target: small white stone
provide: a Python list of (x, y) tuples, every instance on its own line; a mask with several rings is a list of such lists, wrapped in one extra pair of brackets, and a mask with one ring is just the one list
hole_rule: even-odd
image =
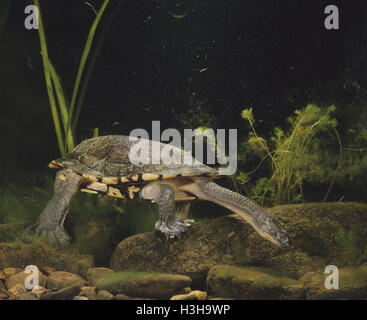
[(75, 296), (74, 295), (73, 300), (89, 300), (87, 297), (83, 296)]

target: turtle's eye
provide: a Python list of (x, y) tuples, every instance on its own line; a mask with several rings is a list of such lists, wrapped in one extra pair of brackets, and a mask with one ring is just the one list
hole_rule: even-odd
[(285, 241), (289, 238), (288, 237), (285, 233), (281, 233), (280, 235), (280, 239), (281, 241)]
[(284, 245), (289, 245), (290, 243), (290, 238), (287, 233), (283, 232), (281, 232), (279, 236), (279, 241)]

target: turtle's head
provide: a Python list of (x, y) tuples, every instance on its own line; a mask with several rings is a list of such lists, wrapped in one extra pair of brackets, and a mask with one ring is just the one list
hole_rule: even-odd
[(267, 216), (265, 220), (265, 223), (261, 224), (260, 230), (257, 230), (261, 236), (267, 239), (272, 242), (276, 245), (283, 248), (288, 247), (290, 247), (291, 243), (291, 239), (286, 230), (283, 229), (279, 223), (275, 218), (271, 216)]

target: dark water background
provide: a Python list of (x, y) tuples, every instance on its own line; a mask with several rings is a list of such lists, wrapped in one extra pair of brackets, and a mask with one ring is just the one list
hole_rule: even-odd
[[(188, 123), (194, 128), (201, 125), (209, 125), (214, 128), (238, 128), (240, 142), (248, 138), (248, 128), (240, 116), (242, 109), (253, 106), (256, 120), (262, 121), (258, 128), (260, 135), (269, 136), (274, 127), (285, 125), (287, 116), (311, 102), (323, 107), (335, 104), (337, 108), (338, 129), (346, 145), (353, 145), (354, 137), (348, 133), (350, 129), (356, 131), (357, 123), (365, 120), (367, 66), (365, 62), (367, 27), (366, 22), (367, 5), (365, 1), (332, 1), (339, 7), (341, 30), (327, 31), (324, 27), (324, 9), (331, 1), (266, 1), (214, 0), (192, 1), (143, 0), (139, 1), (111, 1), (98, 28), (96, 38), (108, 27), (86, 95), (76, 134), (77, 143), (92, 136), (94, 127), (98, 127), (100, 135), (111, 134), (128, 134), (133, 129), (141, 127), (150, 131), (152, 120), (160, 120), (162, 128), (186, 129)], [(32, 1), (14, 0), (3, 0), (0, 4), (2, 20), (0, 34), (0, 115), (1, 178), (8, 183), (35, 184), (31, 177), (47, 175), (47, 163), (59, 155), (45, 84), (37, 30), (24, 29), (24, 7)], [(71, 94), (79, 61), (89, 29), (95, 16), (90, 7), (80, 0), (56, 1), (40, 1), (45, 26), (49, 55), (60, 76), (69, 99)], [(358, 182), (345, 180), (336, 185), (334, 200), (344, 196), (348, 200), (365, 201), (366, 174)], [(102, 2), (90, 0), (97, 9)], [(178, 19), (174, 14), (187, 16)]]

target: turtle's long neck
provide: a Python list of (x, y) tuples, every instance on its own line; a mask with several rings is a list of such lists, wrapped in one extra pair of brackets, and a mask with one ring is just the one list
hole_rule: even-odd
[(197, 190), (198, 197), (204, 200), (208, 200), (216, 203), (227, 208), (232, 211), (236, 213), (246, 221), (252, 225), (256, 230), (261, 232), (260, 228), (262, 224), (267, 223), (271, 215), (261, 207), (250, 200), (246, 197), (240, 194), (227, 189), (220, 186), (215, 183), (210, 179), (199, 179), (195, 181), (199, 188), (201, 190)]

